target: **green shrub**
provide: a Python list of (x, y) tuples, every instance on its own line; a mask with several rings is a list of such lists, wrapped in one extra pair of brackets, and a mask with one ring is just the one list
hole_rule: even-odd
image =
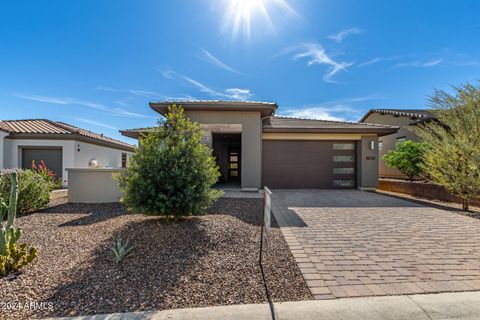
[(166, 115), (166, 121), (162, 123), (152, 132), (141, 139), (141, 145), (132, 158), (126, 173), (118, 177), (121, 189), (124, 193), (124, 203), (131, 212), (153, 215), (165, 215), (171, 217), (202, 214), (220, 196), (221, 191), (210, 188), (216, 183), (220, 174), (212, 154), (211, 149), (200, 142), (204, 134), (199, 125), (186, 118), (184, 114), (183, 108), (172, 105)]
[[(35, 211), (44, 208), (49, 204), (50, 198), (50, 192), (52, 191), (53, 185), (41, 175), (31, 170), (16, 170), (18, 177), (18, 187), (19, 191), (18, 194), (17, 213), (25, 213)], [(9, 174), (2, 173), (0, 177), (0, 198), (8, 199), (11, 190)]]
[(424, 172), (423, 168), (424, 160), (424, 155), (428, 148), (428, 144), (424, 143), (420, 143), (408, 140), (407, 141), (399, 142), (396, 145), (395, 149), (387, 152), (383, 157), (388, 167), (394, 167), (404, 174), (412, 181), (416, 177), (420, 176)]
[(6, 204), (5, 198), (0, 198), (0, 276), (5, 276), (20, 269), (33, 262), (33, 261), (38, 255), (37, 249), (34, 247), (27, 248), (27, 244), (25, 243), (18, 245), (17, 243), (22, 234), (22, 230), (14, 225), (17, 210), (18, 188), (17, 172), (13, 172), (5, 175), (10, 182), (10, 190), (8, 199), (9, 205)]

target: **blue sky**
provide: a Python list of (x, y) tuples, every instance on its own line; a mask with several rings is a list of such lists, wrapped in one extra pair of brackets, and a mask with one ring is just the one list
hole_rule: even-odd
[(45, 118), (62, 121), (127, 141), (134, 141), (120, 136), (117, 129), (152, 126), (158, 116), (148, 108), (148, 102), (169, 99), (241, 99), (278, 102), (281, 115), (356, 121), (370, 108), (424, 108), (428, 97), (434, 89), (447, 89), (452, 85), (480, 80), (480, 3), (476, 1), (420, 1), (286, 0), (242, 0), (228, 0), (122, 1), (118, 0), (46, 1), (2, 1), (0, 12), (0, 119)]

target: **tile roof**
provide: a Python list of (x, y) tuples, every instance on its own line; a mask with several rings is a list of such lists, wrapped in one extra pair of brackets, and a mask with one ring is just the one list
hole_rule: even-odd
[(277, 106), (277, 103), (260, 101), (232, 100), (188, 100), (190, 99), (183, 100), (179, 99), (181, 100), (167, 100), (159, 102), (157, 103), (166, 104), (178, 104), (182, 103), (189, 104), (222, 104), (243, 105), (260, 105), (273, 106)]
[(0, 120), (0, 130), (8, 133), (13, 136), (16, 135), (33, 135), (37, 134), (50, 135), (59, 135), (85, 138), (97, 143), (105, 144), (116, 147), (133, 151), (133, 146), (127, 143), (107, 137), (102, 134), (98, 134), (78, 127), (61, 122), (54, 121), (43, 119), (28, 119), (24, 120)]
[(364, 122), (368, 116), (372, 113), (377, 113), (390, 114), (400, 116), (410, 117), (421, 118), (430, 118), (434, 117), (434, 116), (431, 110), (425, 109), (371, 109), (365, 114), (359, 122)]
[(373, 124), (350, 122), (334, 121), (311, 119), (298, 118), (273, 116), (268, 118), (264, 120), (263, 127), (265, 129), (360, 129), (369, 129), (376, 128), (387, 129), (398, 128), (393, 126), (377, 124)]

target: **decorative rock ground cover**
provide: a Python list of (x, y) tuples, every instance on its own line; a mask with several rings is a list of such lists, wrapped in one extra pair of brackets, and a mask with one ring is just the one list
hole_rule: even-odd
[[(161, 218), (127, 214), (121, 204), (83, 205), (65, 203), (64, 199), (55, 199), (51, 207), (43, 211), (18, 218), (16, 223), (25, 230), (23, 239), (37, 246), (41, 254), (36, 263), (19, 274), (0, 279), (1, 308), (0, 318), (20, 318), (77, 315), (135, 311), (250, 303), (265, 303), (266, 299), (258, 265), (262, 207), (262, 199), (230, 199), (222, 198), (210, 210), (210, 215), (188, 218), (168, 223)], [(307, 300), (312, 298), (308, 288), (278, 228), (272, 228), (271, 241), (265, 262), (269, 288), (275, 301)], [(116, 238), (128, 239), (135, 248), (117, 267), (113, 263), (110, 246)], [(25, 303), (37, 303), (26, 307)]]

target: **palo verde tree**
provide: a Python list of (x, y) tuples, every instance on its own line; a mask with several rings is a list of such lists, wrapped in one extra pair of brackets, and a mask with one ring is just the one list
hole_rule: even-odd
[(435, 91), (429, 101), (437, 120), (428, 121), (416, 128), (418, 134), (429, 146), (424, 156), (424, 169), (432, 181), (439, 184), (463, 200), (463, 210), (469, 211), (469, 201), (473, 198), (480, 196), (480, 88), (469, 84), (458, 87), (453, 87), (454, 93), (450, 94), (444, 91)]
[(424, 159), (423, 158), (425, 153), (428, 148), (428, 144), (423, 142), (416, 142), (409, 140), (405, 141), (396, 143), (395, 149), (387, 152), (383, 157), (388, 167), (392, 168), (396, 168), (408, 177), (411, 182), (417, 177), (421, 176), (423, 172)]
[(182, 107), (171, 105), (169, 109), (164, 122), (159, 122), (159, 126), (141, 138), (140, 146), (136, 151), (129, 162), (127, 172), (118, 177), (121, 189), (124, 193), (124, 203), (131, 212), (153, 215), (162, 215), (175, 218), (183, 216), (202, 214), (221, 194), (220, 190), (211, 189), (220, 175), (210, 148), (200, 142), (204, 134), (199, 125), (186, 118)]

